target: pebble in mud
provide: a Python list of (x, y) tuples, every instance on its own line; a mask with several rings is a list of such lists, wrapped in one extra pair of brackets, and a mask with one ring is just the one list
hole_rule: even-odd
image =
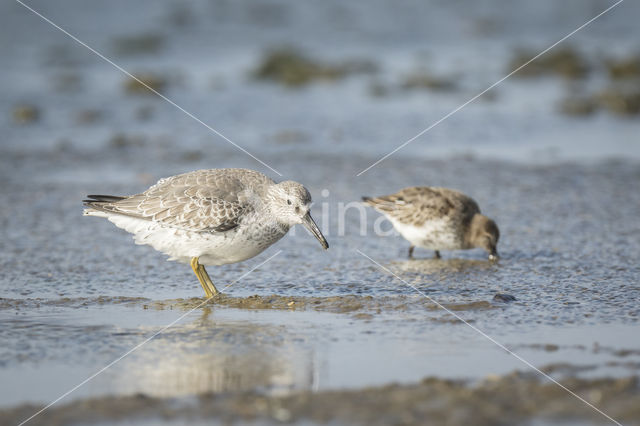
[(507, 303), (512, 302), (517, 300), (515, 296), (509, 294), (503, 293), (498, 293), (494, 295), (493, 300), (495, 302), (503, 302)]

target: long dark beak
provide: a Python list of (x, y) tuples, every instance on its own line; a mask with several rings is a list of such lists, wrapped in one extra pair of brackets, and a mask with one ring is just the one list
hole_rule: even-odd
[(323, 235), (317, 226), (309, 213), (307, 213), (302, 219), (302, 223), (318, 240), (322, 246), (325, 251), (329, 247), (328, 243)]

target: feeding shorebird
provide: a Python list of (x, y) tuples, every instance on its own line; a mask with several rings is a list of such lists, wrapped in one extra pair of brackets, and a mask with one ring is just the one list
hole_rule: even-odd
[(117, 226), (133, 234), (136, 244), (146, 244), (180, 262), (190, 264), (208, 298), (218, 293), (204, 266), (229, 264), (239, 262), (256, 256), (280, 239), (296, 224), (303, 224), (320, 242), (324, 249), (328, 249), (328, 243), (310, 215), (311, 195), (302, 184), (293, 181), (275, 182), (260, 172), (244, 169), (213, 169), (195, 171), (162, 179), (141, 194), (126, 196), (90, 195), (83, 201), (86, 208), (83, 214), (106, 218)]
[(489, 254), (489, 260), (498, 260), (497, 245), (499, 237), (499, 230), (495, 222), (482, 214), (476, 202), (465, 194), (451, 189), (432, 187), (407, 187), (394, 194), (372, 198), (363, 196), (364, 202), (385, 215), (401, 235), (410, 242), (409, 257), (412, 259), (415, 246), (435, 250), (435, 258), (440, 258), (440, 250), (472, 249), (477, 247), (485, 249)]

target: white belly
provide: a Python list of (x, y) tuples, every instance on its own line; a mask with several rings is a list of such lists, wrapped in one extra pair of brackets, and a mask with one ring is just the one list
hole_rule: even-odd
[(450, 220), (444, 219), (429, 220), (420, 226), (416, 226), (399, 222), (393, 218), (389, 218), (396, 230), (413, 245), (419, 247), (434, 250), (454, 250), (463, 248), (461, 237), (452, 224)]
[(111, 215), (101, 212), (90, 212), (89, 214), (106, 218), (117, 226), (133, 234), (135, 243), (142, 245), (149, 245), (155, 249), (169, 256), (169, 260), (176, 260), (183, 263), (188, 263), (192, 257), (199, 257), (199, 262), (205, 266), (220, 265), (239, 262), (256, 256), (285, 235), (288, 230), (275, 226), (251, 227), (251, 229), (242, 226), (223, 233), (200, 233), (177, 229), (160, 225), (156, 222), (120, 215)]

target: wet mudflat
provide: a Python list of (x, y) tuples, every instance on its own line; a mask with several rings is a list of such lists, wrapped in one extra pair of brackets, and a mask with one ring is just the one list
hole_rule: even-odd
[[(392, 385), (351, 390), (294, 393), (286, 396), (267, 396), (254, 392), (242, 392), (231, 395), (204, 393), (188, 400), (162, 399), (140, 395), (98, 398), (53, 408), (45, 417), (33, 419), (33, 424), (42, 425), (86, 424), (97, 422), (101, 424), (178, 424), (187, 420), (191, 424), (220, 424), (239, 422), (246, 424), (280, 424), (284, 423), (319, 424), (450, 424), (506, 425), (526, 422), (534, 415), (543, 424), (573, 425), (568, 419), (576, 418), (583, 422), (603, 423), (598, 413), (584, 413), (583, 404), (554, 384), (541, 384), (537, 379), (525, 375), (513, 374), (504, 377), (488, 379), (477, 385), (470, 386), (458, 381), (431, 378), (412, 385)], [(609, 413), (627, 424), (635, 424), (639, 415), (640, 398), (637, 392), (637, 379), (607, 379), (593, 380), (571, 379), (562, 383), (585, 396), (591, 402), (606, 407)], [(1, 413), (5, 420), (20, 420), (39, 408), (38, 406), (26, 406)], [(514, 397), (527, 396), (527, 403), (514, 405)]]
[[(518, 9), (483, 15), (486, 6), (444, 4), (408, 4), (406, 10), (379, 3), (368, 6), (328, 2), (304, 8), (280, 1), (268, 4), (196, 2), (184, 7), (169, 2), (93, 4), (71, 1), (53, 8), (43, 1), (32, 5), (112, 58), (282, 173), (278, 176), (72, 42), (17, 4), (3, 3), (0, 54), (8, 59), (1, 87), (0, 202), (0, 424), (17, 424), (139, 344), (144, 344), (27, 424), (272, 424), (276, 423), (445, 424), (605, 424), (608, 420), (463, 323), (473, 325), (623, 424), (638, 424), (640, 342), (637, 338), (640, 291), (640, 145), (635, 94), (637, 90), (635, 6), (576, 35), (571, 45), (497, 88), (366, 173), (358, 173), (527, 59), (597, 13), (579, 2), (563, 5), (523, 2)], [(306, 184), (314, 198), (313, 214), (332, 247), (325, 253), (304, 229), (298, 229), (257, 258), (208, 270), (223, 294), (207, 303), (189, 267), (169, 261), (104, 220), (81, 217), (81, 201), (87, 193), (130, 194), (142, 191), (161, 177), (201, 168), (246, 167)], [(482, 251), (444, 252), (442, 261), (418, 248), (415, 261), (406, 260), (408, 244), (371, 210), (356, 207), (361, 196), (389, 193), (410, 185), (447, 186), (470, 194), (501, 227), (500, 262), (490, 264)], [(248, 275), (242, 276), (281, 249), (273, 259)], [(390, 13), (402, 24), (390, 25)]]
[[(144, 422), (223, 421), (230, 418), (261, 423), (304, 420), (311, 423), (328, 421), (368, 423), (385, 406), (383, 419), (417, 422), (423, 415), (439, 419), (486, 419), (487, 424), (500, 420), (506, 423), (534, 418), (546, 425), (568, 420), (601, 423), (588, 407), (574, 399), (558, 397), (556, 389), (521, 363), (413, 289), (364, 258), (356, 249), (376, 260), (405, 281), (565, 384), (584, 391), (579, 394), (628, 424), (636, 420), (637, 386), (633, 380), (640, 367), (640, 346), (637, 341), (638, 287), (640, 245), (635, 220), (640, 201), (633, 188), (638, 179), (638, 166), (627, 162), (528, 166), (453, 158), (444, 161), (402, 161), (402, 172), (423, 176), (425, 164), (433, 178), (452, 182), (477, 196), (486, 212), (499, 220), (503, 234), (500, 262), (491, 265), (480, 251), (448, 253), (438, 262), (427, 250), (416, 253), (421, 259), (405, 261), (407, 244), (397, 236), (360, 236), (358, 210), (348, 211), (345, 237), (334, 236), (339, 226), (330, 212), (328, 228), (332, 249), (325, 254), (304, 230), (288, 237), (256, 260), (210, 270), (218, 283), (232, 284), (225, 295), (206, 303), (188, 266), (167, 262), (159, 253), (132, 244), (129, 236), (112, 228), (108, 223), (81, 217), (79, 202), (88, 185), (69, 180), (45, 183), (36, 176), (8, 175), (2, 196), (4, 232), (2, 256), (3, 296), (0, 302), (1, 331), (0, 372), (3, 423), (15, 423), (29, 411), (52, 400), (161, 330), (160, 334), (38, 418), (42, 424)], [(381, 185), (369, 181), (370, 190), (335, 186), (329, 198), (353, 200)], [(280, 248), (283, 252), (241, 281), (233, 281)], [(141, 184), (135, 183), (109, 184), (108, 192), (124, 193)], [(386, 174), (388, 189), (400, 183), (400, 168)], [(435, 393), (441, 396), (425, 406), (412, 403)], [(515, 301), (495, 300), (497, 293), (515, 296)], [(505, 184), (490, 190), (498, 175)], [(307, 170), (320, 168), (312, 160)], [(39, 156), (22, 161), (39, 163)], [(369, 228), (376, 216), (369, 212)]]

